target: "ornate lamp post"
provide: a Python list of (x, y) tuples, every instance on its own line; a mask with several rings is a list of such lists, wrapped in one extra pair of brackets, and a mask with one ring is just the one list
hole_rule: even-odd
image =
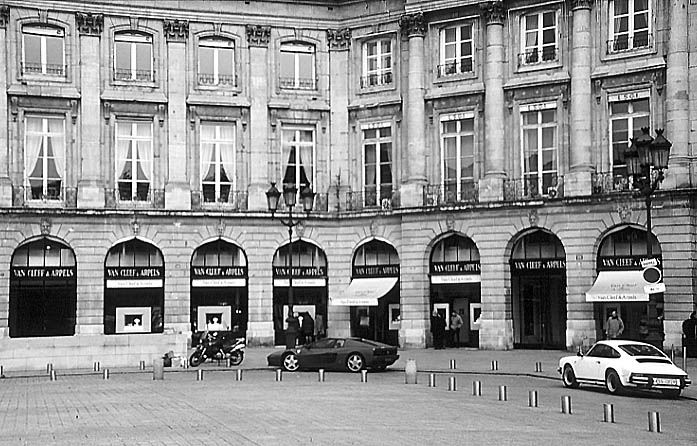
[[(293, 274), (292, 251), (292, 244), (293, 228), (299, 224), (300, 220), (293, 217), (293, 208), (296, 204), (297, 192), (295, 185), (291, 183), (283, 184), (283, 197), (285, 204), (288, 209), (288, 219), (279, 218), (280, 222), (288, 229), (289, 240), (288, 267), (288, 298), (289, 314), (293, 314), (293, 303), (294, 305), (292, 279)], [(275, 182), (271, 182), (271, 186), (266, 192), (268, 208), (274, 218), (281, 194), (277, 188)], [(303, 209), (307, 214), (313, 209), (315, 194), (310, 186), (308, 185), (301, 190), (300, 196), (302, 203)]]
[[(650, 136), (648, 127), (643, 127), (641, 136), (632, 139), (632, 144), (624, 153), (628, 173), (633, 179), (633, 187), (639, 191), (645, 200), (646, 208), (646, 224), (647, 228), (646, 243), (647, 258), (652, 258), (652, 222), (651, 217), (652, 195), (659, 187), (664, 178), (664, 172), (668, 167), (669, 155), (672, 143), (663, 136), (664, 129), (656, 129), (656, 139)], [(650, 294), (648, 308), (648, 329), (647, 342), (661, 348), (664, 337), (662, 322), (658, 319), (656, 299)]]

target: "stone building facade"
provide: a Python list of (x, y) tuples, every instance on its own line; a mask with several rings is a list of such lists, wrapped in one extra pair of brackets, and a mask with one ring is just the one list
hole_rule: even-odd
[[(691, 117), (696, 104), (689, 94), (697, 73), (691, 67), (697, 36), (687, 34), (697, 10), (688, 0), (546, 0), (476, 1), (426, 0), (193, 2), (155, 1), (117, 2), (2, 0), (0, 7), (0, 117), (0, 260), (0, 347), (5, 367), (78, 366), (136, 363), (171, 350), (182, 355), (205, 327), (220, 324), (219, 329), (245, 336), (252, 345), (281, 344), (288, 309), (309, 313), (332, 336), (362, 336), (410, 347), (431, 346), (431, 314), (461, 314), (465, 327), (459, 332), (462, 345), (488, 349), (533, 348), (576, 348), (603, 337), (603, 322), (614, 308), (625, 318), (626, 337), (646, 340), (650, 330), (659, 346), (680, 346), (680, 323), (695, 307), (695, 163)], [(647, 238), (645, 205), (628, 174), (624, 152), (645, 126), (673, 142), (666, 177), (651, 199), (652, 232)], [(272, 182), (315, 191), (314, 209), (305, 215), (299, 202), (292, 212), (300, 222), (290, 236), (277, 218), (289, 216), (283, 203), (274, 215), (268, 211), (266, 194)], [(652, 294), (643, 289), (641, 260), (655, 259), (666, 291)]]

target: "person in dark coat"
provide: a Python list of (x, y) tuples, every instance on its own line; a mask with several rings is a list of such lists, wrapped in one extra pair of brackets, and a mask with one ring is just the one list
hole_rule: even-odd
[(446, 323), (444, 319), (437, 310), (434, 310), (431, 320), (431, 330), (433, 337), (434, 349), (444, 349), (444, 339), (445, 333)]
[(693, 311), (688, 319), (682, 322), (683, 340), (683, 346), (687, 349), (686, 353), (688, 357), (697, 357), (697, 312)]
[(286, 320), (287, 325), (286, 334), (286, 348), (291, 349), (295, 348), (298, 336), (300, 332), (300, 323), (297, 314), (293, 312), (292, 307), (289, 310), (289, 315)]
[(304, 312), (302, 315), (301, 334), (304, 345), (314, 341), (315, 322), (309, 312)]

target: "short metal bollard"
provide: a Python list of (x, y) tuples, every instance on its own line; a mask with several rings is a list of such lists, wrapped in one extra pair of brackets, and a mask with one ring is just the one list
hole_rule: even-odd
[(436, 377), (435, 373), (430, 373), (429, 376), (429, 387), (436, 387)]
[(531, 407), (538, 407), (538, 392), (535, 390), (531, 390), (528, 394), (528, 406)]
[(405, 368), (405, 384), (417, 384), (417, 367), (415, 359), (408, 359)]
[(197, 381), (202, 381), (204, 378), (204, 371), (200, 369), (198, 370), (197, 371)]
[(4, 366), (0, 365), (0, 378), (5, 378), (4, 371)]
[(100, 363), (99, 361), (95, 361), (93, 365), (93, 371), (97, 372), (100, 371)]
[(572, 414), (572, 411), (571, 398), (569, 395), (565, 395), (561, 397), (561, 413), (566, 414)]
[(543, 372), (542, 362), (536, 362), (535, 367), (535, 372), (539, 372), (537, 373)]
[(682, 353), (682, 367), (683, 371), (687, 372), (687, 347), (683, 346)]
[(236, 381), (242, 381), (243, 375), (243, 370), (241, 369), (237, 369), (236, 372)]
[(226, 358), (226, 367), (229, 368), (231, 367), (231, 358)]
[(671, 362), (675, 362), (675, 353), (674, 344), (671, 344), (671, 348), (670, 355)]
[(500, 387), (499, 385), (499, 401), (507, 401), (507, 389), (505, 385), (501, 385)]
[(648, 424), (649, 432), (653, 432), (660, 433), (661, 431), (660, 416), (659, 412), (650, 412), (652, 411), (648, 412)]
[(325, 380), (325, 370), (323, 369), (319, 369), (318, 372), (318, 382), (324, 382)]
[(456, 383), (456, 377), (452, 376), (450, 378), (449, 376), (449, 381), (448, 390), (451, 391), (455, 391), (457, 390)]
[(50, 374), (53, 369), (53, 364), (51, 363), (47, 363), (47, 368), (46, 370), (47, 374)]
[(53, 369), (51, 369), (50, 372), (50, 381), (56, 381), (56, 371)]
[(498, 362), (497, 360), (493, 360), (491, 363), (491, 370), (493, 371), (497, 371), (498, 369)]
[(615, 423), (614, 408), (612, 404), (608, 404), (607, 403), (603, 404), (603, 422), (610, 423)]
[(451, 359), (450, 361), (450, 365), (449, 366), (451, 370), (453, 370), (457, 368), (456, 365), (456, 361), (455, 359)]
[(361, 383), (367, 383), (368, 377), (368, 371), (366, 370), (361, 370)]
[(163, 380), (164, 378), (164, 362), (163, 358), (159, 357), (153, 359), (153, 380)]
[(145, 370), (146, 366), (146, 362), (143, 360), (141, 360), (139, 366), (140, 370)]
[(109, 374), (109, 369), (104, 369), (103, 372), (103, 378), (104, 380), (108, 380), (109, 378), (110, 372)]
[(276, 369), (275, 374), (275, 378), (276, 382), (278, 382), (282, 381), (282, 373), (283, 373), (282, 369)]
[(481, 396), (481, 381), (475, 381), (473, 382), (472, 391), (472, 395), (475, 396)]

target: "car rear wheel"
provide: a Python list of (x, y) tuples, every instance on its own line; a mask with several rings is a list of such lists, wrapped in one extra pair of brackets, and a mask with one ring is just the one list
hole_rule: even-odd
[(623, 386), (620, 380), (619, 376), (615, 370), (611, 369), (606, 372), (605, 384), (606, 388), (609, 393), (615, 395), (623, 393)]
[(284, 370), (291, 372), (297, 371), (299, 368), (299, 364), (298, 359), (296, 354), (292, 352), (287, 352), (289, 353), (284, 354), (282, 361), (282, 366)]
[(674, 399), (679, 397), (681, 393), (681, 389), (666, 389), (661, 391), (664, 397)]
[(349, 372), (358, 372), (363, 369), (365, 365), (365, 361), (362, 355), (358, 353), (351, 353), (347, 358), (346, 362), (346, 366)]
[(566, 365), (563, 370), (562, 377), (563, 383), (565, 387), (572, 388), (577, 388), (579, 385), (576, 379), (573, 369), (570, 365)]

